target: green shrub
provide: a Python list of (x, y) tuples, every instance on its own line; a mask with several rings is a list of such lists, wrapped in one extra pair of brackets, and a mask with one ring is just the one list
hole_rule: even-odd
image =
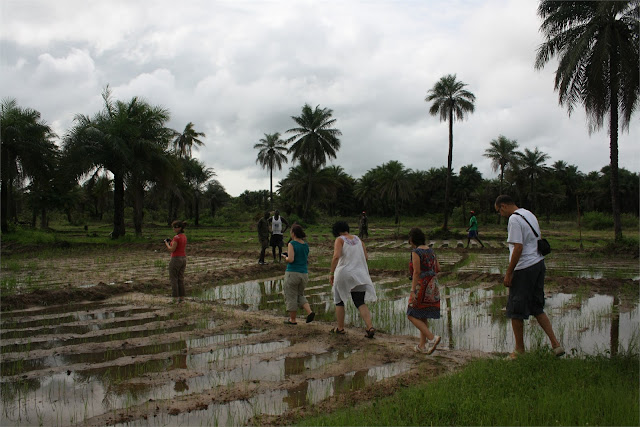
[(594, 211), (585, 213), (583, 217), (583, 224), (585, 228), (593, 230), (603, 230), (612, 229), (614, 225), (613, 219), (611, 214), (608, 214), (601, 212)]
[(623, 227), (628, 228), (638, 228), (639, 224), (639, 218), (635, 215), (628, 213), (623, 213), (621, 216), (621, 222)]

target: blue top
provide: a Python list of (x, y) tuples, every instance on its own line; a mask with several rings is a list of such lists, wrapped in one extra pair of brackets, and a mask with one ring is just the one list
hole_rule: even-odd
[(294, 260), (292, 263), (288, 263), (286, 271), (302, 273), (308, 273), (307, 264), (307, 260), (309, 252), (309, 247), (307, 243), (302, 244), (292, 239), (291, 243), (294, 249)]

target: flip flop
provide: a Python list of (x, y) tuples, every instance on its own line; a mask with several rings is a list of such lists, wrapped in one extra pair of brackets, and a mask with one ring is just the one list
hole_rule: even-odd
[(309, 323), (313, 321), (315, 317), (315, 312), (311, 312), (307, 317), (306, 319), (306, 323)]
[(347, 334), (346, 333), (344, 329), (341, 330), (336, 327), (336, 328), (331, 329), (330, 332), (332, 334), (343, 335)]
[(284, 324), (291, 325), (297, 325), (297, 322), (292, 322), (288, 319), (284, 321)]
[(376, 331), (377, 330), (373, 327), (367, 330), (366, 329), (366, 333), (365, 337), (370, 338), (370, 339), (374, 338), (374, 336)]

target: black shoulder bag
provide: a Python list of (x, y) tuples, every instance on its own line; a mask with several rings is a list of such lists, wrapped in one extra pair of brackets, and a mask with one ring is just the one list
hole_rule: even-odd
[(522, 215), (516, 212), (513, 213), (517, 215), (524, 219), (525, 221), (530, 227), (536, 238), (538, 238), (537, 243), (538, 251), (542, 256), (546, 256), (551, 252), (551, 248), (549, 242), (544, 238), (540, 238), (539, 235), (526, 218)]

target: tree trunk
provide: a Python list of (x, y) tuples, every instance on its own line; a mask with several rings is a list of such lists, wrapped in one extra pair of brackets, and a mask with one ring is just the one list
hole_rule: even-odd
[(274, 208), (273, 203), (273, 199), (272, 180), (272, 173), (273, 167), (274, 166), (270, 165), (270, 208), (272, 212)]
[(618, 86), (617, 67), (618, 63), (616, 55), (611, 55), (610, 90), (610, 160), (610, 186), (612, 205), (614, 224), (614, 231), (615, 241), (622, 240), (621, 212), (620, 208), (619, 191), (618, 164)]
[(449, 142), (448, 161), (448, 165), (446, 181), (445, 189), (444, 218), (444, 223), (443, 228), (445, 231), (448, 227), (449, 205), (449, 198), (450, 186), (452, 167), (452, 160), (453, 138), (453, 109), (449, 109)]
[(114, 173), (114, 226), (111, 237), (114, 239), (125, 235), (124, 206), (124, 181), (122, 173)]
[(143, 208), (144, 200), (144, 188), (142, 184), (136, 183), (135, 182), (133, 190), (134, 194), (133, 207), (133, 219), (136, 236), (142, 236), (142, 226), (144, 214)]
[(308, 221), (308, 213), (310, 209), (312, 190), (312, 174), (309, 174), (308, 178), (307, 195), (307, 196), (304, 209), (303, 218)]
[(7, 150), (3, 149), (1, 152), (1, 163), (0, 172), (1, 176), (0, 197), (0, 221), (1, 225), (0, 228), (2, 233), (8, 232), (8, 209), (9, 197), (8, 193), (9, 189), (9, 161)]
[(194, 195), (194, 215), (195, 219), (194, 220), (194, 224), (196, 227), (199, 226), (199, 203), (200, 195), (199, 191), (196, 191)]
[[(503, 189), (504, 169), (504, 165), (501, 164), (500, 182), (499, 187), (499, 195), (502, 195), (503, 193)], [(502, 216), (499, 214), (497, 216), (498, 218), (498, 222), (497, 220), (498, 225), (500, 225)]]

